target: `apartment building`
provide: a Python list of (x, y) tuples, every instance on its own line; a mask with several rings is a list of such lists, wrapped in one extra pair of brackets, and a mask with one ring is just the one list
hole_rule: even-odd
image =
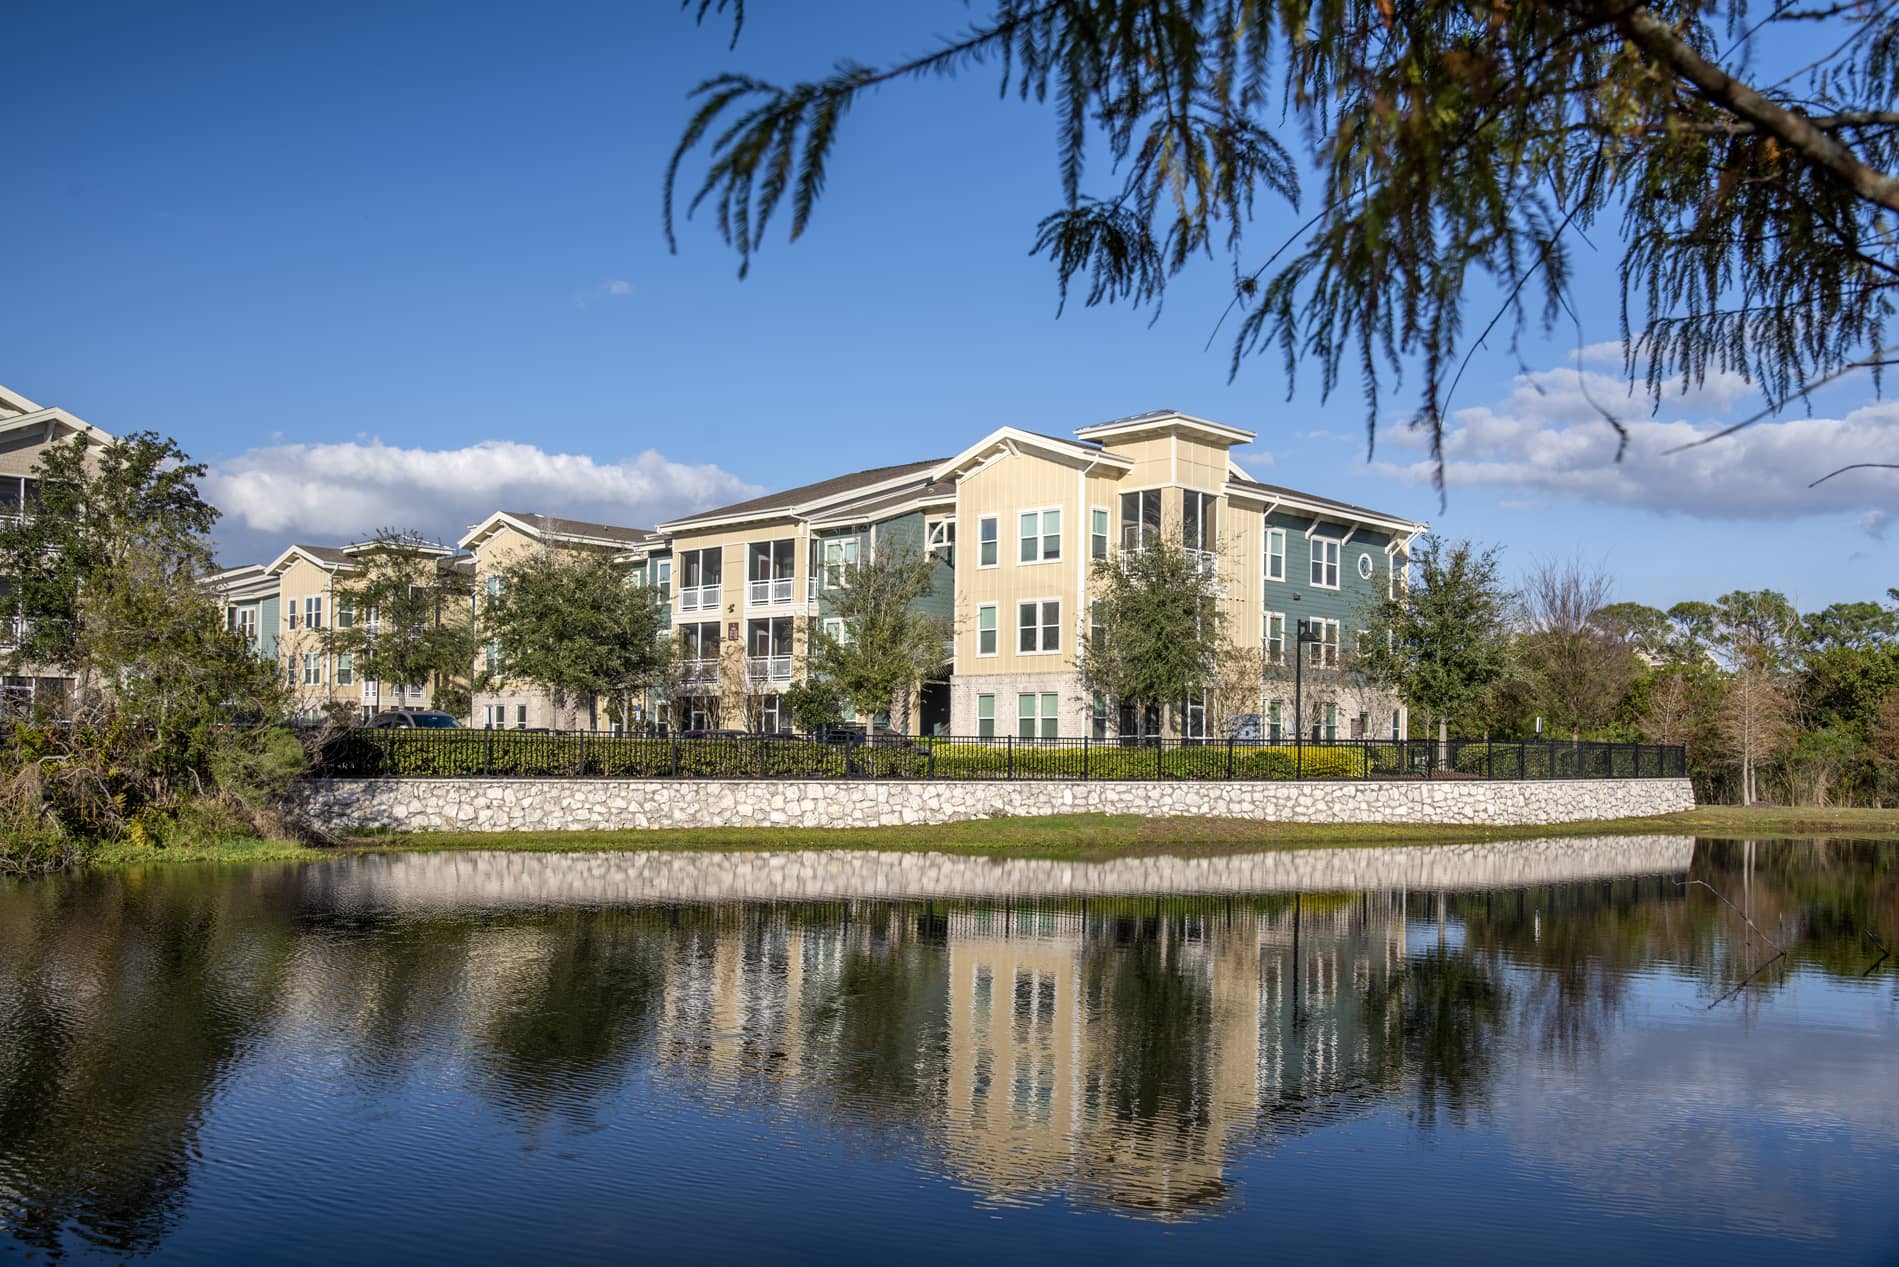
[[(58, 407), (43, 406), (13, 390), (0, 385), (0, 518), (15, 520), (33, 513), (39, 495), (35, 472), (43, 455), (54, 445), (69, 442), (75, 436), (83, 436), (89, 450), (104, 449), (115, 437)], [(65, 665), (16, 665), (0, 682), (7, 704), (30, 707), (52, 701), (57, 708), (70, 698), (74, 680)], [(0, 622), (0, 655), (17, 646), (21, 630), (15, 622)], [(0, 587), (9, 583), (0, 577)]]
[[(468, 553), (475, 580), (477, 625), (482, 604), (500, 593), (507, 568), (527, 554), (540, 551), (604, 552), (625, 566), (633, 583), (659, 585), (664, 592), (670, 585), (670, 559), (665, 539), (650, 529), (595, 523), (525, 512), (497, 511), (469, 529), (457, 544)], [(474, 668), (473, 725), (494, 727), (608, 730), (613, 725), (598, 701), (574, 701), (559, 709), (545, 692), (529, 684), (508, 681), (500, 676), (501, 654), (498, 642), (487, 637), (481, 642)], [(642, 727), (664, 711), (663, 697), (655, 696), (639, 707), (639, 716), (627, 720), (633, 728)]]
[[(227, 619), (236, 628), (263, 628), (263, 613), (274, 581), (277, 610), (274, 647), (260, 634), (255, 642), (260, 654), (279, 661), (294, 695), (296, 716), (310, 721), (338, 708), (368, 714), (392, 708), (431, 708), (432, 683), (391, 683), (365, 679), (358, 671), (353, 653), (334, 648), (333, 634), (363, 625), (373, 632), (378, 617), (376, 611), (357, 611), (348, 592), (348, 580), (382, 544), (372, 540), (338, 547), (294, 543), (262, 570), (262, 575), (247, 584), (240, 580), (226, 589)], [(410, 541), (404, 545), (417, 556), (417, 585), (435, 585), (440, 572), (465, 570), (473, 565), (447, 546)], [(245, 596), (256, 593), (257, 625), (248, 625)], [(443, 612), (442, 619), (465, 619), (464, 612)]]
[[(1348, 673), (1353, 636), (1367, 600), (1403, 585), (1411, 546), (1426, 524), (1255, 480), (1230, 457), (1253, 433), (1175, 411), (1156, 411), (1083, 428), (1070, 439), (1003, 426), (954, 456), (858, 472), (660, 524), (672, 550), (672, 613), (683, 651), (674, 713), (681, 727), (788, 728), (780, 697), (801, 677), (811, 629), (831, 617), (826, 601), (848, 565), (879, 549), (927, 550), (940, 566), (930, 602), (955, 633), (940, 677), (926, 684), (910, 718), (913, 732), (1044, 739), (1170, 733), (1196, 737), (1217, 734), (1222, 721), (1257, 712), (1262, 738), (1291, 737), (1294, 676), (1305, 679), (1301, 723), (1319, 738), (1390, 736), (1407, 727), (1400, 702)], [(1259, 689), (1186, 700), (1177, 717), (1140, 716), (1083, 690), (1079, 666), (1094, 565), (1163, 538), (1184, 546), (1216, 578), (1234, 641), (1259, 651)], [(1302, 620), (1312, 641), (1297, 641)]]

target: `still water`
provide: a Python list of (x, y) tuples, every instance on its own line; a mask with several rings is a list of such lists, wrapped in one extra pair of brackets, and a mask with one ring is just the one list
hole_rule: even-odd
[(0, 1259), (264, 1263), (562, 1261), (819, 1262), (1116, 1261), (1899, 1262), (1899, 960), (1899, 846), (1654, 837), (1064, 865), (870, 855), (391, 854), (276, 867), (154, 869), (0, 885)]

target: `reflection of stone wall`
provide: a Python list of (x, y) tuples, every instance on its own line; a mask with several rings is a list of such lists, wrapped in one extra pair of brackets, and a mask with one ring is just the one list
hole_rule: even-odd
[(353, 856), (315, 873), (331, 899), (356, 908), (589, 906), (648, 901), (857, 899), (1208, 893), (1494, 888), (1688, 870), (1694, 846), (1691, 836), (1558, 839), (1434, 846), (1287, 850), (1202, 858), (1148, 857), (1089, 864), (975, 858), (918, 852), (592, 852), (557, 855), (506, 851), (405, 853)]
[(746, 827), (838, 828), (927, 824), (987, 818), (1087, 813), (1236, 818), (1286, 822), (1524, 825), (1656, 815), (1694, 808), (1692, 789), (1686, 779), (1581, 780), (1510, 783), (1469, 780), (1360, 782), (998, 782), (403, 779), (399, 780), (313, 780), (301, 785), (302, 806), (314, 821), (335, 828), (453, 829), (478, 831)]

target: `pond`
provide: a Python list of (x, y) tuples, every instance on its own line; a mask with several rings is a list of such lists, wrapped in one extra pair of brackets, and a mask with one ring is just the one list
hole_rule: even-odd
[(355, 855), (315, 864), (117, 871), (0, 885), (0, 1260), (188, 1262), (785, 1261), (1342, 1260), (1736, 1263), (1891, 1262), (1899, 1251), (1899, 960), (1899, 845), (1715, 841), (1661, 836), (1060, 864), (907, 855), (462, 853)]

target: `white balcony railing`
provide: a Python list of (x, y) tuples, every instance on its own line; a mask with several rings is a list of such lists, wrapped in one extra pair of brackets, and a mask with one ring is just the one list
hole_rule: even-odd
[(787, 655), (749, 657), (746, 662), (746, 674), (749, 682), (790, 682), (792, 675), (792, 656)]
[(722, 605), (722, 587), (719, 583), (694, 587), (682, 586), (679, 591), (681, 611), (695, 611), (718, 610)]
[(1217, 552), (1188, 547), (1184, 552), (1203, 576), (1212, 577), (1217, 576), (1218, 564)]
[(719, 660), (706, 658), (681, 661), (680, 674), (681, 683), (687, 686), (716, 685), (719, 679)]
[(748, 603), (752, 605), (770, 605), (791, 603), (793, 596), (793, 578), (788, 576), (768, 579), (755, 579), (748, 582)]

